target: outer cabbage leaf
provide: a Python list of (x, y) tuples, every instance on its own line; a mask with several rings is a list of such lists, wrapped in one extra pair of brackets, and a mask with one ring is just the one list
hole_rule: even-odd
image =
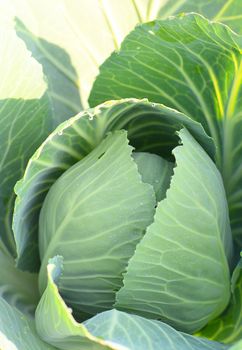
[(98, 350), (107, 349), (113, 350), (120, 348), (113, 346), (100, 338), (94, 336), (88, 331), (84, 325), (76, 322), (71, 313), (71, 309), (67, 307), (59, 292), (56, 284), (61, 276), (63, 259), (62, 257), (57, 256), (49, 261), (47, 268), (47, 275), (48, 279), (47, 286), (36, 310), (35, 318), (37, 331), (42, 339), (52, 345), (65, 350), (77, 350), (81, 349), (90, 350)]
[(13, 223), (13, 227), (17, 246), (18, 258), (17, 263), (22, 269), (37, 270), (39, 265), (38, 252), (38, 216), (46, 194), (51, 186), (61, 174), (92, 151), (102, 140), (109, 131), (124, 129), (128, 130), (128, 137), (132, 146), (139, 151), (146, 151), (160, 154), (169, 159), (172, 149), (177, 145), (178, 139), (174, 132), (185, 126), (209, 154), (213, 157), (214, 149), (212, 141), (205, 133), (200, 124), (193, 121), (184, 115), (164, 106), (143, 101), (130, 99), (126, 100), (109, 102), (92, 109), (87, 110), (59, 126), (46, 140), (30, 159), (23, 178), (15, 187), (17, 195)]
[(92, 334), (97, 336), (100, 335), (104, 338), (118, 343), (124, 346), (124, 350), (155, 350), (159, 349), (174, 350), (218, 350), (227, 349), (226, 345), (193, 336), (180, 332), (179, 332), (170, 326), (162, 322), (150, 320), (142, 317), (125, 313), (114, 309), (102, 313), (83, 323)]
[(155, 102), (163, 103), (180, 111), (192, 118), (202, 123), (205, 129), (214, 140), (217, 148), (216, 159), (217, 166), (221, 172), (225, 186), (228, 201), (233, 234), (239, 250), (242, 246), (242, 217), (241, 213), (242, 193), (242, 170), (241, 166), (242, 150), (242, 116), (241, 112), (242, 100), (241, 80), (242, 76), (242, 65), (240, 45), (241, 39), (232, 32), (228, 27), (221, 24), (211, 22), (199, 15), (192, 14), (179, 16), (168, 20), (159, 20), (139, 26), (126, 37), (119, 52), (113, 53), (100, 68), (100, 73), (95, 82), (89, 100), (92, 106), (105, 100), (115, 98), (122, 98), (132, 96), (138, 98), (146, 97)]
[(41, 211), (39, 223), (39, 243), (41, 262), (41, 268), (39, 278), (41, 291), (45, 290), (46, 278), (46, 268), (49, 258), (58, 254), (64, 257), (64, 272), (59, 283), (60, 293), (68, 303), (75, 311), (92, 315), (111, 308), (115, 301), (115, 291), (122, 286), (122, 275), (130, 258), (133, 254), (137, 244), (143, 236), (146, 227), (152, 223), (156, 205), (155, 194), (152, 186), (142, 182), (136, 164), (131, 156), (132, 148), (128, 143), (127, 132), (122, 129), (109, 134), (89, 155), (68, 169), (53, 185), (47, 195)]
[[(87, 107), (87, 99), (94, 79), (98, 72), (98, 67), (114, 49), (118, 49), (122, 40), (136, 24), (156, 18), (163, 0), (154, 1), (144, 0), (137, 0), (133, 1), (127, 0), (120, 1), (106, 0), (94, 0), (84, 1), (74, 0), (70, 1), (66, 0), (44, 0), (40, 2), (33, 0), (2, 0), (0, 6), (1, 11), (6, 12), (9, 17), (14, 16), (18, 18), (17, 30), (33, 53), (34, 57), (43, 64), (48, 79), (52, 84), (52, 99), (56, 105), (59, 117), (68, 109), (75, 109), (73, 115), (81, 110), (79, 101), (73, 98), (73, 89), (63, 90), (62, 83), (68, 84), (68, 79), (79, 90), (82, 102), (85, 108)], [(67, 55), (71, 58), (71, 62), (68, 62)]]
[[(87, 107), (87, 98), (95, 77), (98, 73), (98, 67), (114, 49), (119, 49), (122, 40), (136, 24), (146, 22), (159, 17), (163, 18), (181, 12), (197, 12), (209, 18), (229, 24), (233, 29), (241, 33), (242, 29), (240, 22), (242, 14), (241, 0), (210, 0), (154, 0), (125, 0), (121, 1), (103, 0), (95, 0), (83, 1), (80, 8), (80, 2), (76, 0), (69, 1), (65, 0), (44, 0), (39, 3), (34, 0), (1, 0), (2, 12), (8, 12), (8, 16), (17, 16), (19, 25), (22, 21), (21, 26), (17, 26), (19, 34), (23, 38), (35, 57), (46, 67), (45, 73), (52, 84), (53, 90), (52, 96), (53, 106), (59, 115), (59, 120), (72, 110), (80, 107), (80, 101), (73, 87), (79, 90), (83, 106)], [(56, 80), (67, 85), (69, 79), (69, 91), (56, 84)], [(70, 64), (67, 54), (72, 59)]]
[(51, 110), (53, 123), (54, 127), (81, 111), (82, 109), (82, 105), (80, 99), (77, 74), (72, 64), (71, 59), (68, 54), (60, 47), (41, 38), (34, 36), (19, 19), (15, 19), (15, 29), (18, 36), (25, 42), (26, 46), (33, 56), (42, 66), (43, 70), (48, 86), (47, 94), (51, 105)]
[[(72, 82), (60, 80), (55, 72), (49, 75), (49, 68), (46, 62), (41, 61), (41, 63), (46, 63), (43, 70), (41, 65), (33, 58), (23, 42), (15, 33), (13, 21), (4, 13), (4, 6), (0, 10), (0, 17), (1, 35), (0, 46), (1, 66), (0, 70), (1, 76), (0, 99), (0, 137), (1, 141), (0, 160), (0, 219), (2, 248), (6, 246), (6, 250), (15, 255), (15, 244), (11, 228), (12, 222), (12, 214), (15, 197), (13, 188), (16, 182), (22, 176), (28, 160), (36, 149), (47, 136), (60, 120), (66, 119), (75, 113), (69, 107), (64, 109), (61, 102), (61, 98), (60, 93), (58, 103), (54, 99), (55, 86), (53, 82), (60, 84), (62, 93), (68, 96), (70, 103), (76, 97)], [(60, 112), (60, 109), (63, 110), (64, 117)], [(80, 109), (79, 104), (75, 111)], [(46, 73), (49, 77), (46, 81)], [(56, 56), (59, 51), (55, 52)], [(0, 7), (3, 5), (1, 1)], [(65, 62), (68, 61), (68, 56)], [(78, 91), (76, 87), (77, 95)]]
[(166, 198), (158, 204), (153, 223), (148, 228), (143, 238), (137, 246), (134, 254), (130, 260), (123, 281), (124, 285), (117, 293), (115, 306), (121, 310), (128, 311), (147, 317), (160, 319), (180, 330), (191, 333), (201, 328), (209, 321), (221, 313), (227, 305), (230, 297), (230, 274), (227, 259), (231, 262), (232, 254), (232, 240), (229, 222), (226, 198), (221, 177), (213, 162), (206, 153), (192, 137), (187, 130), (183, 129), (179, 133), (183, 145), (176, 147), (173, 151), (176, 160), (176, 164), (170, 187), (167, 191)]
[(21, 177), (27, 161), (33, 152), (48, 134), (48, 102), (45, 95), (46, 87), (41, 66), (33, 59), (23, 43), (16, 35), (11, 23), (2, 21), (0, 16), (0, 25), (1, 29), (0, 40), (0, 55), (1, 59), (0, 72), (1, 77), (0, 98), (0, 138), (1, 142), (0, 155), (0, 215), (1, 237), (0, 235), (2, 249), (8, 250), (12, 253), (16, 252), (11, 227), (12, 212), (15, 195), (13, 189), (15, 182)]
[(42, 341), (37, 334), (33, 320), (29, 318), (18, 310), (13, 306), (9, 304), (0, 296), (0, 349), (7, 350), (55, 350), (56, 348)]
[(65, 350), (93, 349), (134, 350), (155, 350), (159, 349), (174, 350), (187, 350), (188, 348), (192, 350), (224, 350), (227, 346), (214, 342), (180, 333), (166, 324), (156, 321), (147, 320), (138, 316), (133, 316), (114, 310), (104, 312), (81, 324), (75, 321), (64, 301), (59, 294), (57, 286), (61, 271), (62, 257), (55, 257), (49, 261), (48, 270), (48, 282), (47, 287), (42, 297), (36, 312), (36, 321), (37, 329), (42, 339), (59, 348)]
[(160, 18), (166, 18), (169, 16), (183, 12), (196, 12), (214, 21), (222, 22), (230, 26), (235, 32), (242, 34), (242, 27), (241, 23), (242, 15), (242, 2), (239, 0), (195, 0), (181, 0), (183, 1), (175, 0), (164, 0), (161, 5), (161, 7), (158, 16)]
[(232, 276), (231, 286), (232, 292), (230, 303), (228, 307), (222, 315), (208, 323), (208, 325), (198, 333), (198, 335), (225, 343), (232, 343), (241, 339), (242, 331), (242, 258), (241, 258)]

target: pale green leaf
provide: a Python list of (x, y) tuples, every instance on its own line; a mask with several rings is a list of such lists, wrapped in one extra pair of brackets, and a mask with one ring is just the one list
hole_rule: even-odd
[(59, 283), (59, 291), (75, 312), (85, 313), (91, 315), (112, 308), (115, 301), (115, 294), (122, 284), (122, 275), (130, 258), (133, 254), (137, 244), (143, 236), (146, 227), (152, 223), (156, 205), (155, 194), (151, 185), (142, 182), (136, 165), (131, 156), (132, 147), (128, 145), (127, 132), (123, 130), (111, 133), (86, 157), (71, 167), (57, 180), (48, 193), (41, 210), (39, 224), (39, 245), (41, 261), (41, 268), (39, 276), (40, 290), (44, 291), (46, 284), (46, 267), (50, 258), (56, 255), (61, 255), (64, 259), (64, 272)]
[(221, 177), (215, 165), (198, 143), (192, 137), (187, 130), (183, 129), (179, 133), (183, 145), (176, 147), (173, 151), (176, 160), (176, 164), (170, 187), (167, 192), (166, 199), (160, 202), (157, 207), (154, 222), (147, 230), (146, 234), (137, 246), (136, 250), (127, 267), (127, 271), (124, 275), (124, 285), (117, 293), (115, 306), (119, 309), (136, 313), (142, 316), (159, 319), (170, 324), (179, 330), (191, 333), (201, 328), (209, 321), (221, 313), (227, 305), (230, 297), (230, 274), (227, 259), (231, 262), (232, 254), (232, 238), (229, 223), (228, 211), (225, 194)]
[(35, 326), (33, 320), (29, 318), (14, 307), (9, 304), (0, 296), (0, 349), (5, 350), (53, 350), (57, 349), (42, 341), (36, 331)]
[(52, 259), (51, 258), (47, 267), (48, 279), (47, 287), (41, 299), (36, 311), (36, 316), (35, 318), (37, 331), (42, 339), (48, 343), (60, 349), (67, 350), (78, 350), (82, 349), (89, 350), (119, 350), (119, 348), (108, 344), (108, 342), (97, 337), (93, 336), (89, 332), (84, 325), (76, 322), (71, 313), (71, 309), (69, 309), (60, 295), (56, 284), (57, 284), (62, 272), (62, 266), (63, 260), (61, 256), (57, 256)]
[(101, 313), (81, 324), (75, 321), (69, 309), (60, 295), (57, 286), (61, 273), (62, 257), (56, 257), (49, 260), (48, 269), (48, 284), (39, 304), (36, 313), (36, 322), (37, 330), (42, 339), (51, 344), (63, 350), (78, 350), (82, 349), (89, 350), (109, 349), (116, 350), (155, 350), (159, 349), (174, 350), (225, 350), (227, 347), (219, 343), (181, 333), (177, 331), (168, 325), (157, 321), (152, 321), (138, 316), (130, 315), (124, 313), (116, 310), (112, 310)]
[(201, 126), (184, 115), (164, 106), (143, 101), (129, 99), (127, 100), (108, 102), (93, 109), (87, 110), (59, 126), (46, 140), (31, 158), (26, 169), (23, 179), (17, 183), (15, 190), (17, 195), (13, 223), (13, 228), (17, 246), (18, 258), (17, 263), (21, 268), (35, 271), (39, 266), (37, 237), (38, 233), (38, 216), (46, 194), (51, 186), (61, 174), (92, 151), (103, 139), (109, 131), (124, 129), (128, 131), (128, 137), (132, 146), (139, 151), (145, 151), (159, 154), (167, 159), (171, 159), (171, 151), (177, 144), (178, 140), (175, 132), (185, 125), (192, 134), (208, 153), (213, 156), (214, 149), (211, 139), (207, 137)]
[(148, 183), (152, 186), (155, 192), (156, 196), (156, 200), (159, 201), (165, 198), (167, 189), (169, 188), (171, 177), (173, 173), (173, 163), (167, 161), (161, 157), (155, 154), (151, 154), (146, 152), (133, 152), (133, 157), (138, 167), (138, 170), (141, 175), (143, 182)]
[(202, 16), (192, 14), (180, 16), (166, 20), (159, 20), (139, 26), (126, 37), (119, 52), (114, 53), (100, 68), (100, 74), (97, 78), (90, 96), (90, 104), (94, 105), (108, 99), (131, 97), (141, 98), (146, 97), (151, 101), (163, 103), (180, 111), (192, 118), (202, 123), (205, 129), (214, 140), (217, 148), (216, 162), (224, 181), (228, 201), (233, 234), (239, 249), (242, 245), (242, 211), (242, 167), (241, 163), (242, 153), (242, 112), (242, 91), (241, 87), (242, 71), (241, 51), (238, 43), (242, 40), (232, 32), (227, 26), (210, 22)]
[(159, 349), (170, 350), (226, 350), (226, 346), (217, 342), (211, 341), (186, 334), (178, 331), (166, 324), (158, 321), (151, 320), (138, 316), (125, 313), (114, 309), (97, 315), (84, 323), (87, 329), (95, 336), (99, 336), (112, 342), (117, 343), (124, 347), (119, 350), (157, 350)]

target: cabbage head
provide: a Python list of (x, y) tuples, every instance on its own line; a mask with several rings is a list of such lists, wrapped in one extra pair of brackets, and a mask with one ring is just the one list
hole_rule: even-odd
[[(160, 350), (217, 350), (240, 349), (242, 335), (242, 260), (240, 254), (242, 247), (242, 83), (242, 38), (225, 25), (213, 22), (193, 12), (138, 25), (101, 66), (89, 96), (89, 108), (83, 108), (73, 75), (68, 70), (71, 60), (60, 50), (43, 39), (34, 37), (18, 19), (16, 25), (18, 36), (11, 39), (19, 43), (19, 61), (32, 67), (33, 75), (25, 77), (28, 82), (28, 104), (22, 97), (24, 89), (15, 90), (18, 96), (2, 103), (0, 116), (15, 112), (16, 116), (5, 135), (5, 124), (0, 131), (4, 148), (0, 184), (4, 190), (0, 197), (0, 219), (4, 228), (0, 243), (0, 258), (2, 278), (0, 282), (0, 315), (6, 315), (6, 319), (0, 318), (0, 349), (13, 350)], [(48, 75), (54, 63), (66, 77)], [(182, 7), (181, 2), (167, 1), (171, 8)], [(58, 64), (59, 57), (65, 57), (64, 63)], [(24, 41), (33, 56), (27, 51), (20, 38)], [(55, 92), (57, 80), (61, 94)], [(25, 155), (22, 159), (22, 149), (27, 149)], [(13, 189), (15, 176), (19, 180)], [(74, 116), (69, 119), (73, 105)]]

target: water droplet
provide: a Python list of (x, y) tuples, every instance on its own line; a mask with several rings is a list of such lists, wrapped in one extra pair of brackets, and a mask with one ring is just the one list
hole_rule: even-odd
[(152, 103), (151, 106), (154, 107), (157, 105), (154, 103)]
[(93, 120), (95, 114), (95, 110), (90, 110), (88, 111), (87, 112), (88, 118), (89, 120)]
[(155, 35), (155, 33), (151, 30), (147, 31), (150, 33), (148, 34)]
[(58, 135), (62, 136), (61, 135), (63, 134), (63, 130), (59, 130), (61, 131), (58, 131)]

